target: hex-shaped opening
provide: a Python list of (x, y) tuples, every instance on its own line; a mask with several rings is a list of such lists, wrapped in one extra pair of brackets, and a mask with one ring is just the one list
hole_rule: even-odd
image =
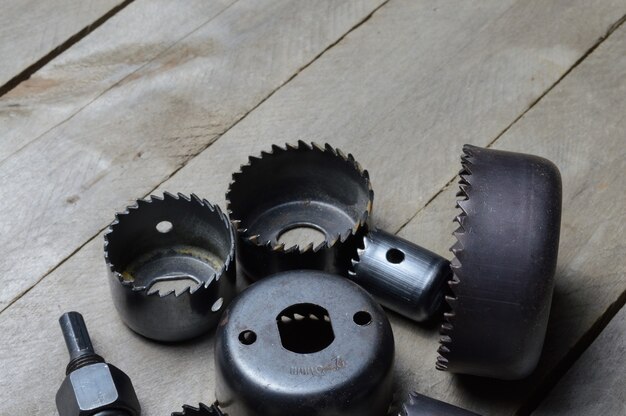
[(325, 349), (333, 342), (335, 338), (330, 317), (326, 309), (318, 305), (307, 303), (295, 304), (283, 310), (277, 317), (277, 323), (282, 346), (286, 349), (295, 353), (304, 354), (319, 352)]

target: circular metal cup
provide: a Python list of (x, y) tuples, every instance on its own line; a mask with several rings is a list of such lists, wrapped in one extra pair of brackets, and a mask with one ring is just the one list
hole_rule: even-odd
[(216, 326), (223, 308), (227, 305), (235, 294), (235, 235), (228, 219), (219, 208), (194, 195), (190, 197), (165, 193), (163, 197), (152, 196), (148, 199), (139, 201), (122, 213), (118, 214), (105, 235), (105, 258), (109, 271), (109, 282), (114, 303), (123, 321), (133, 330), (146, 337), (161, 341), (179, 341), (195, 337), (207, 332)]
[(386, 414), (392, 399), (392, 369), (394, 353), (394, 342), (391, 327), (382, 309), (366, 292), (351, 281), (318, 271), (301, 270), (280, 273), (254, 284), (240, 294), (225, 312), (218, 328), (215, 349), (216, 385), (218, 403), (225, 413), (241, 416), (311, 416), (323, 414), (353, 416), (378, 416)]
[(442, 334), (437, 369), (501, 379), (518, 379), (528, 376), (536, 367), (542, 350), (552, 299), (559, 241), (562, 197), (560, 172), (554, 163), (536, 156), (465, 145), (463, 149), (462, 166), (458, 206), (461, 212), (456, 218), (459, 228), (453, 233), (458, 241), (451, 249), (455, 257), (451, 263), (454, 275), (449, 284), (453, 294), (447, 298), (452, 310), (445, 314), (447, 322), (442, 325)]
[(248, 163), (235, 173), (226, 196), (230, 218), (237, 227), (239, 237), (238, 260), (243, 273), (253, 281), (281, 271), (300, 269), (315, 269), (346, 276), (353, 256), (365, 232), (373, 201), (373, 195), (367, 171), (363, 170), (351, 155), (345, 155), (328, 144), (324, 147), (300, 141), (296, 146), (288, 145), (284, 148), (273, 146), (271, 152), (263, 152), (260, 157), (250, 157)]

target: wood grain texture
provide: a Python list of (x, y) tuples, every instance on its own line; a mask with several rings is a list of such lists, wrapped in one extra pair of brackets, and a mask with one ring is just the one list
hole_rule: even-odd
[[(271, 146), (300, 139), (332, 144), (353, 155), (370, 172), (375, 190), (374, 217), (377, 226), (395, 232), (404, 224), (451, 179), (458, 168), (458, 157), (462, 144), (468, 142), (485, 145), (491, 142), (579, 59), (626, 11), (625, 2), (603, 3), (606, 8), (584, 2), (566, 2), (549, 6), (542, 2), (497, 2), (466, 5), (453, 2), (424, 3), (399, 0), (388, 3), (360, 28), (350, 34), (197, 157), (160, 188), (173, 191), (196, 192), (222, 204), (230, 176), (251, 155), (257, 155)], [(197, 179), (211, 177), (211, 182)]]
[(206, 1), (194, 0), (177, 3), (165, 0), (138, 0), (128, 6), (95, 31), (50, 62), (28, 79), (0, 98), (0, 162), (41, 137), (48, 131), (70, 119), (93, 101), (126, 77), (131, 76), (169, 48), (207, 23), (237, 0)]
[[(376, 0), (347, 2), (322, 0), (302, 3), (287, 1), (242, 1), (230, 7), (156, 58), (122, 79), (66, 121), (49, 130), (37, 140), (0, 164), (0, 179), (5, 186), (1, 187), (0, 246), (8, 254), (0, 259), (0, 275), (5, 276), (0, 292), (0, 310), (29, 288), (60, 262), (100, 231), (111, 221), (115, 210), (119, 210), (136, 198), (146, 194), (183, 165), (334, 42), (371, 13), (382, 1)], [(77, 65), (93, 59), (88, 53)]]
[(2, 414), (57, 415), (54, 397), (64, 377), (65, 367), (69, 359), (57, 320), (63, 312), (77, 310), (83, 314), (96, 351), (130, 376), (142, 406), (142, 416), (167, 416), (186, 402), (195, 403), (201, 400), (210, 400), (212, 396), (213, 372), (212, 338), (208, 336), (191, 342), (167, 345), (151, 342), (127, 329), (119, 319), (110, 299), (102, 257), (102, 235), (96, 240), (92, 241), (15, 304), (0, 315), (0, 329), (3, 334), (0, 341), (0, 362), (4, 363), (0, 376), (0, 388), (3, 393)]
[[(276, 143), (306, 139), (330, 142), (352, 153), (370, 170), (376, 191), (375, 218), (378, 224), (393, 231), (400, 228), (455, 175), (461, 143), (489, 144), (566, 71), (625, 13), (623, 2), (530, 2), (496, 1), (472, 5), (456, 2), (391, 1), (247, 116), (158, 189), (195, 192), (221, 204), (232, 172), (251, 155)], [(102, 256), (102, 238), (99, 234), (0, 315), (0, 359), (6, 370), (0, 373), (0, 390), (8, 394), (4, 406), (9, 413), (53, 414), (53, 394), (62, 379), (66, 356), (55, 318), (72, 308), (84, 313), (97, 349), (132, 377), (147, 415), (167, 414), (185, 402), (211, 401), (214, 387), (211, 336), (180, 345), (158, 345), (133, 334), (121, 324), (110, 302)], [(100, 117), (95, 112), (75, 127), (62, 127), (56, 139), (68, 136), (79, 146), (87, 125), (99, 127), (87, 137), (100, 137), (104, 153), (112, 141), (119, 147), (123, 139), (137, 141), (124, 148), (161, 154), (150, 162), (127, 160), (120, 152), (113, 171), (87, 191), (75, 194), (89, 202), (72, 211), (78, 216), (73, 220), (45, 198), (30, 210), (39, 214), (49, 207), (45, 223), (59, 220), (54, 236), (63, 230), (62, 244), (43, 233), (42, 244), (26, 253), (30, 256), (53, 244), (52, 253), (42, 257), (48, 266), (88, 234), (85, 230), (103, 226), (113, 211), (161, 180), (165, 163), (180, 163), (186, 141), (176, 139), (169, 145), (159, 137), (181, 137), (181, 132), (208, 133), (180, 127), (207, 123), (207, 117), (186, 106), (191, 113), (156, 111), (155, 107), (169, 104), (162, 96), (145, 94), (157, 102), (102, 96)], [(437, 337), (436, 328), (422, 328), (392, 315), (398, 350), (398, 377), (406, 386), (492, 415), (513, 414), (522, 397), (510, 394), (510, 387), (494, 389), (488, 398), (467, 390), (473, 379), (463, 380), (433, 371)], [(408, 238), (444, 253), (452, 239), (443, 231), (452, 217), (454, 197), (442, 194), (415, 218), (415, 224), (429, 224), (421, 234), (405, 231)], [(623, 124), (609, 124), (623, 115), (619, 106), (598, 106), (608, 91), (590, 89), (590, 107), (572, 91), (559, 94), (574, 95), (580, 111), (613, 110), (601, 120), (569, 113), (568, 133), (582, 134), (584, 123), (600, 123), (607, 137), (623, 137)], [(194, 62), (176, 78), (177, 98), (205, 96), (194, 92), (204, 83), (194, 83)], [(527, 141), (534, 124), (527, 126), (511, 146), (542, 154), (546, 138)], [(624, 97), (618, 74), (590, 77), (613, 91), (611, 97)], [(554, 141), (555, 146), (581, 150), (577, 160), (583, 162), (593, 143)], [(45, 171), (73, 181), (76, 175), (58, 162), (56, 170)], [(232, 84), (227, 93), (236, 94), (255, 83)], [(563, 234), (570, 243), (590, 244), (591, 240)], [(602, 251), (604, 245), (587, 246), (586, 257)], [(127, 87), (133, 83), (123, 85), (123, 93), (132, 98), (141, 92)], [(172, 78), (148, 84), (174, 94), (164, 84)], [(436, 206), (450, 207), (450, 211), (425, 215)], [(22, 279), (37, 275), (20, 264)], [(84, 176), (94, 175), (93, 164), (81, 168)], [(575, 296), (585, 308), (586, 293), (578, 292)], [(545, 116), (559, 125), (559, 112)], [(216, 103), (232, 98), (224, 91)], [(99, 148), (90, 143), (96, 161)], [(614, 269), (600, 271), (618, 277)], [(604, 53), (602, 46), (589, 59)], [(560, 90), (557, 86), (541, 103)], [(24, 248), (14, 248), (14, 255), (19, 256)], [(519, 124), (536, 114), (534, 109)], [(623, 168), (616, 161), (609, 169)], [(583, 195), (592, 197), (591, 186)], [(552, 106), (563, 104), (562, 96)], [(619, 182), (609, 181), (612, 190)], [(96, 192), (113, 194), (96, 197)]]
[[(554, 161), (561, 170), (563, 182), (563, 213), (560, 249), (552, 311), (544, 351), (537, 371), (529, 379), (516, 383), (489, 382), (467, 377), (456, 377), (436, 371), (422, 362), (431, 363), (436, 357), (435, 351), (426, 349), (437, 341), (438, 333), (425, 331), (409, 335), (411, 325), (395, 318), (399, 334), (398, 351), (399, 362), (403, 362), (401, 378), (406, 383), (413, 383), (420, 392), (488, 414), (527, 414), (544, 390), (550, 386), (549, 376), (555, 369), (567, 364), (571, 354), (576, 354), (607, 311), (622, 303), (619, 298), (625, 296), (626, 244), (622, 237), (626, 231), (624, 208), (626, 204), (626, 187), (620, 173), (626, 171), (626, 118), (623, 110), (626, 102), (626, 26), (622, 25), (583, 62), (494, 144), (493, 148), (534, 153)], [(450, 185), (401, 231), (400, 235), (450, 257), (447, 249), (455, 241), (450, 234), (456, 226), (449, 221), (458, 213), (454, 206), (456, 185)], [(584, 411), (578, 414), (603, 414)], [(585, 394), (581, 383), (581, 394)]]
[(0, 0), (0, 78), (0, 86), (7, 82), (73, 36), (117, 6), (123, 3), (123, 0), (93, 0), (83, 1), (61, 0), (46, 1), (28, 0)]
[(626, 353), (626, 308), (623, 308), (613, 319), (591, 346), (585, 352), (533, 414), (537, 416), (558, 416), (617, 415), (626, 414), (626, 363), (624, 359)]

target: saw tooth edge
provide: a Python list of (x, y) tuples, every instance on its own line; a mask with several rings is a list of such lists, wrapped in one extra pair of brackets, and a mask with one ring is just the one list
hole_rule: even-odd
[(364, 255), (368, 249), (370, 242), (369, 244), (368, 234), (366, 234), (360, 241), (356, 248), (355, 252), (353, 256), (350, 260), (350, 264), (348, 269), (348, 273), (351, 278), (354, 279), (357, 277), (357, 269), (359, 266), (361, 259)]
[(214, 281), (219, 281), (220, 276), (227, 272), (234, 262), (235, 256), (235, 236), (234, 231), (230, 226), (230, 221), (218, 205), (211, 204), (208, 200), (199, 198), (196, 194), (187, 195), (180, 193), (175, 194), (165, 191), (162, 196), (158, 195), (150, 195), (144, 198), (136, 200), (133, 204), (129, 205), (122, 211), (116, 212), (113, 222), (108, 226), (104, 236), (104, 257), (107, 268), (116, 278), (120, 284), (134, 292), (142, 292), (146, 290), (146, 286), (135, 286), (134, 280), (125, 280), (122, 273), (118, 272), (110, 261), (108, 247), (110, 243), (109, 236), (120, 223), (124, 217), (139, 209), (141, 205), (151, 204), (168, 199), (179, 200), (183, 200), (190, 203), (196, 203), (203, 207), (207, 208), (212, 213), (217, 214), (221, 222), (227, 230), (230, 229), (232, 243), (228, 254), (221, 268), (208, 279), (204, 282), (194, 285), (190, 285), (178, 293), (174, 290), (169, 290), (165, 292), (157, 290), (145, 294), (148, 296), (156, 296), (162, 298), (170, 296), (179, 297), (185, 295), (192, 295), (202, 289), (208, 289)]
[(231, 179), (226, 196), (226, 211), (231, 219), (231, 223), (235, 226), (236, 233), (242, 235), (247, 232), (247, 228), (242, 227), (242, 219), (234, 217), (231, 199), (231, 189), (236, 180), (247, 170), (264, 159), (270, 158), (279, 153), (296, 150), (317, 151), (330, 154), (351, 165), (356, 170), (367, 185), (368, 191), (368, 201), (366, 209), (361, 215), (353, 228), (324, 241), (316, 246), (308, 245), (301, 249), (298, 245), (285, 248), (284, 244), (279, 243), (273, 244), (269, 241), (264, 242), (260, 240), (259, 236), (243, 237), (249, 242), (257, 246), (267, 246), (272, 252), (287, 253), (298, 251), (303, 254), (309, 251), (317, 252), (323, 249), (330, 249), (339, 243), (343, 243), (352, 236), (356, 235), (367, 223), (372, 211), (374, 194), (368, 170), (362, 168), (351, 153), (346, 154), (328, 143), (323, 145), (313, 142), (309, 143), (299, 139), (296, 145), (287, 143), (282, 147), (273, 144), (270, 151), (261, 151), (259, 156), (249, 156), (247, 163), (241, 165), (238, 171), (233, 173)]
[(222, 412), (216, 404), (210, 406), (200, 403), (197, 407), (186, 405), (182, 405), (183, 412), (173, 412), (170, 416), (228, 416)]
[(449, 367), (450, 355), (454, 348), (454, 328), (456, 315), (456, 311), (458, 306), (458, 288), (462, 283), (462, 264), (461, 260), (465, 249), (463, 240), (466, 233), (466, 223), (468, 215), (468, 200), (469, 202), (472, 187), (471, 182), (473, 159), (473, 147), (465, 144), (461, 158), (461, 168), (458, 181), (459, 189), (457, 196), (456, 206), (460, 211), (458, 215), (454, 218), (454, 222), (458, 223), (459, 227), (452, 233), (456, 240), (449, 250), (453, 253), (453, 258), (451, 262), (452, 276), (448, 283), (453, 296), (446, 296), (445, 299), (450, 308), (449, 312), (444, 313), (444, 322), (441, 326), (440, 331), (441, 335), (436, 366), (437, 370), (446, 371)]

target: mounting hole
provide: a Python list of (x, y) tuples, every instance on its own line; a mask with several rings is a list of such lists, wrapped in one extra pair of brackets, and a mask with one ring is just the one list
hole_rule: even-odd
[(171, 222), (167, 221), (160, 221), (156, 226), (157, 231), (164, 234), (167, 233), (168, 233), (173, 229), (173, 225)]
[(372, 320), (372, 317), (370, 313), (365, 311), (360, 311), (356, 313), (355, 313), (353, 317), (354, 322), (358, 325), (361, 326), (365, 326), (370, 324)]
[(251, 345), (256, 341), (257, 337), (256, 333), (250, 330), (244, 330), (246, 331), (242, 331), (239, 335), (239, 340), (242, 344), (247, 345)]
[(398, 264), (402, 262), (405, 258), (405, 254), (400, 250), (395, 248), (392, 248), (387, 251), (386, 256), (387, 261), (394, 264)]
[(223, 298), (221, 297), (215, 301), (211, 308), (212, 312), (217, 312), (222, 308), (223, 304)]
[(287, 249), (296, 245), (302, 249), (312, 243), (314, 248), (326, 241), (326, 236), (324, 232), (311, 225), (305, 224), (303, 225), (296, 225), (282, 231), (278, 236), (278, 243), (284, 244)]
[(304, 354), (315, 353), (323, 350), (329, 346), (335, 339), (331, 321), (327, 309), (314, 304), (304, 303), (290, 306), (281, 312), (276, 319), (282, 346), (289, 351), (300, 354)]

